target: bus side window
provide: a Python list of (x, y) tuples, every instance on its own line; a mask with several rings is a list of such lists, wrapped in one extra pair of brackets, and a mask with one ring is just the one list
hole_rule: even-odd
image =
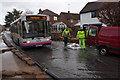
[(19, 35), (19, 22), (17, 22), (17, 32)]
[(15, 25), (13, 23), (12, 28), (12, 32), (15, 33)]
[(21, 36), (22, 34), (21, 30), (22, 31), (21, 29), (21, 25), (19, 20), (18, 25), (18, 32), (20, 35)]
[(14, 29), (13, 31), (13, 25), (12, 23), (11, 29), (10, 29), (13, 34)]
[(22, 27), (23, 31), (22, 29), (23, 33), (25, 33), (25, 28), (24, 21), (22, 21)]
[(15, 25), (15, 33), (18, 33), (18, 27), (16, 22)]

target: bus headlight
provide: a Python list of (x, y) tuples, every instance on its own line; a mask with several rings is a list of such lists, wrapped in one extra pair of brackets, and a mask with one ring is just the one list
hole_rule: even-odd
[(48, 42), (50, 39), (47, 39)]
[(30, 41), (27, 41), (27, 43), (30, 43)]

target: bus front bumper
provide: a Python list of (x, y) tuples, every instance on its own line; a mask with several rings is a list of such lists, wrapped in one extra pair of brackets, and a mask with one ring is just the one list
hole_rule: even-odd
[(45, 41), (43, 42), (30, 43), (23, 43), (22, 42), (21, 47), (25, 48), (36, 47), (42, 46), (45, 45), (51, 45), (52, 41)]

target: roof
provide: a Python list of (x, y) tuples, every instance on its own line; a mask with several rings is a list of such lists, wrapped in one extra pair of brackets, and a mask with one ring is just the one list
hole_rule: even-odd
[(46, 9), (42, 11), (42, 15), (43, 14), (51, 16), (57, 16), (59, 15), (53, 12), (48, 9)]
[(69, 20), (71, 19), (78, 20), (79, 20), (79, 14), (75, 13), (71, 13), (61, 12), (60, 15), (64, 15), (65, 18)]
[(102, 2), (88, 2), (85, 6), (80, 12), (80, 13), (84, 13), (93, 11), (98, 10)]

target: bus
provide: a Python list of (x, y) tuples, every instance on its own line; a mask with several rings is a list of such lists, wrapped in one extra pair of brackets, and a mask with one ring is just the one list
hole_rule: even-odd
[(48, 15), (39, 14), (35, 15), (31, 14), (27, 14), (23, 16), (22, 16), (13, 22), (11, 24), (11, 37), (13, 41), (21, 47), (23, 48), (36, 47), (46, 45), (51, 45), (52, 41), (51, 42), (50, 25), (50, 20)]

